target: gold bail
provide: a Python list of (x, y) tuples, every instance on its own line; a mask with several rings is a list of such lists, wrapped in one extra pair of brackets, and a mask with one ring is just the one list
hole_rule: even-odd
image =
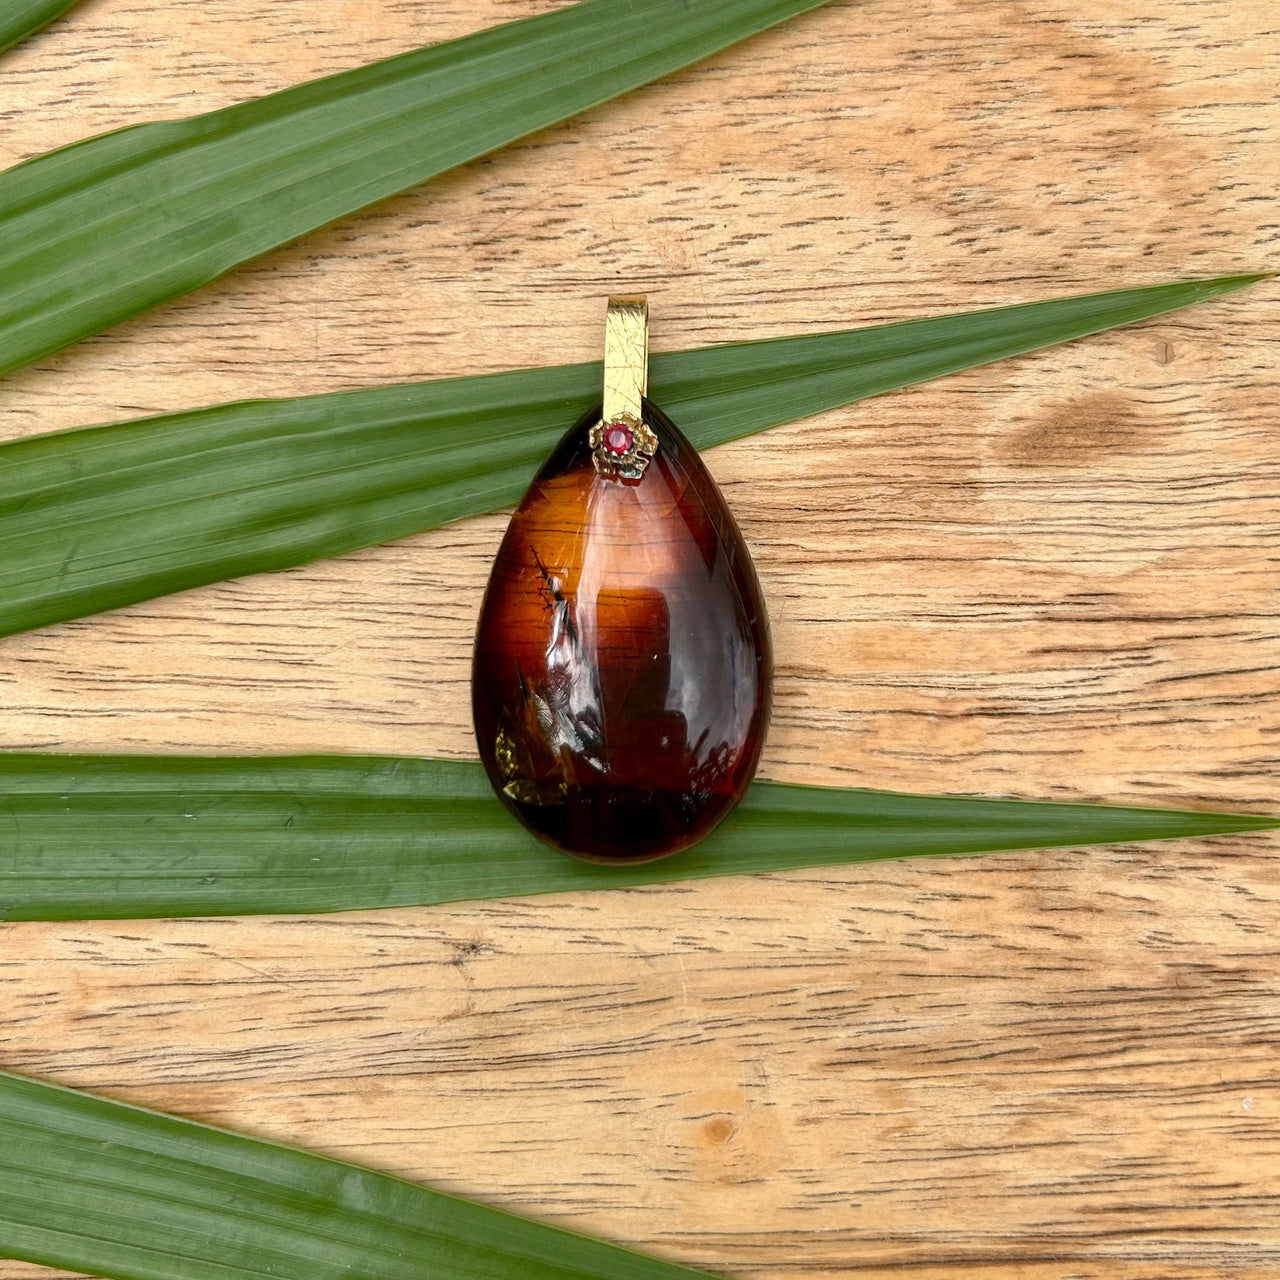
[(647, 393), (648, 347), (648, 305), (645, 297), (617, 298), (610, 297), (607, 306), (604, 363), (603, 419), (606, 424), (620, 418), (642, 421), (642, 397)]
[(648, 353), (648, 303), (644, 297), (609, 298), (606, 317), (602, 418), (588, 434), (597, 473), (610, 478), (631, 481), (639, 481), (658, 448), (657, 436), (644, 421), (642, 400), (647, 391)]

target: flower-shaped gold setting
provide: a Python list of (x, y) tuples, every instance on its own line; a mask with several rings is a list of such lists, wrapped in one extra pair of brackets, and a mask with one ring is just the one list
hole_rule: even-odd
[(658, 441), (654, 432), (634, 414), (623, 412), (615, 415), (607, 422), (603, 419), (590, 429), (589, 440), (597, 473), (611, 478), (629, 480), (640, 480), (658, 448)]

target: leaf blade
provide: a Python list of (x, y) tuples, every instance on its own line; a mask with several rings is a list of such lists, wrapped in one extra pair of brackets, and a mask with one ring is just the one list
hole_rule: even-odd
[(1280, 827), (1280, 817), (929, 796), (757, 782), (723, 826), (695, 848), (672, 858), (635, 867), (605, 868), (574, 861), (537, 842), (508, 816), (476, 762), (390, 757), (282, 757), (74, 756), (4, 753), (0, 755), (0, 920), (66, 920), (327, 912), (618, 887), (884, 859), (1245, 832)]
[(694, 62), (828, 0), (721, 0), (720, 4), (691, 6), (681, 0), (586, 0), (571, 6), (414, 51), (191, 119), (137, 125), (37, 157), (0, 175), (0, 375), (163, 301), (189, 292), (267, 250)]
[[(0, 445), (0, 636), (232, 577), (289, 567), (399, 537), (515, 502), (560, 434), (599, 396), (600, 365), (582, 364), (363, 390), (281, 401), (255, 401), (41, 436)], [(661, 354), (651, 361), (652, 393), (700, 449), (881, 392), (1190, 305), (1266, 278), (1260, 273), (1118, 291), (853, 330)]]
[(79, 0), (0, 0), (0, 54), (46, 26), (74, 6)]
[(26, 1261), (130, 1280), (244, 1280), (252, 1275), (291, 1280), (418, 1280), (426, 1274), (444, 1280), (491, 1280), (497, 1274), (519, 1280), (688, 1280), (705, 1274), (345, 1163), (0, 1071), (0, 1253)]

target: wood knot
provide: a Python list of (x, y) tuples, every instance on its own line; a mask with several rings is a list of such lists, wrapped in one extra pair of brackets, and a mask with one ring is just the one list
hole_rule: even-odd
[(1053, 464), (1078, 465), (1105, 459), (1113, 455), (1138, 453), (1158, 447), (1159, 425), (1142, 415), (1138, 406), (1124, 396), (1114, 392), (1102, 392), (1079, 397), (1056, 406), (1015, 434), (1003, 451), (1010, 461), (1033, 465)]
[(717, 1145), (724, 1145), (730, 1141), (737, 1131), (737, 1126), (728, 1117), (718, 1117), (707, 1122), (704, 1131), (709, 1141)]

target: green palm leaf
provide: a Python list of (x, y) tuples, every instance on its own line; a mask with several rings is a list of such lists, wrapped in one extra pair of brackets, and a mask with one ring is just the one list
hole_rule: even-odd
[(707, 56), (827, 0), (588, 0), (579, 4), (409, 53), (188, 120), (146, 124), (94, 138), (24, 163), (0, 176), (0, 375), (160, 302), (188, 292), (277, 245)]
[(51, 22), (74, 5), (78, 0), (0, 0), (0, 52), (19, 42)]
[(494, 795), (478, 763), (410, 758), (312, 757), (219, 758), (0, 754), (0, 809), (5, 825), (0, 863), (0, 920), (47, 920), (306, 913), (601, 888), (930, 854), (952, 854), (1243, 832), (1280, 826), (1280, 817), (922, 796), (757, 782), (726, 824), (700, 845), (676, 857), (636, 867), (604, 868), (577, 862), (538, 843), (513, 821)]
[[(586, 364), (365, 390), (275, 402), (248, 402), (17, 441), (0, 447), (0, 635), (28, 629), (231, 577), (297, 565), (514, 503), (557, 438), (600, 395), (600, 365)], [(652, 360), (651, 392), (698, 447), (706, 447), (875, 394), (1175, 309), (1246, 286), (1262, 276), (1242, 275), (1097, 294), (855, 330), (656, 355)]]
[(513, 1280), (687, 1280), (704, 1274), (352, 1165), (0, 1072), (0, 1255), (125, 1280), (401, 1280)]

